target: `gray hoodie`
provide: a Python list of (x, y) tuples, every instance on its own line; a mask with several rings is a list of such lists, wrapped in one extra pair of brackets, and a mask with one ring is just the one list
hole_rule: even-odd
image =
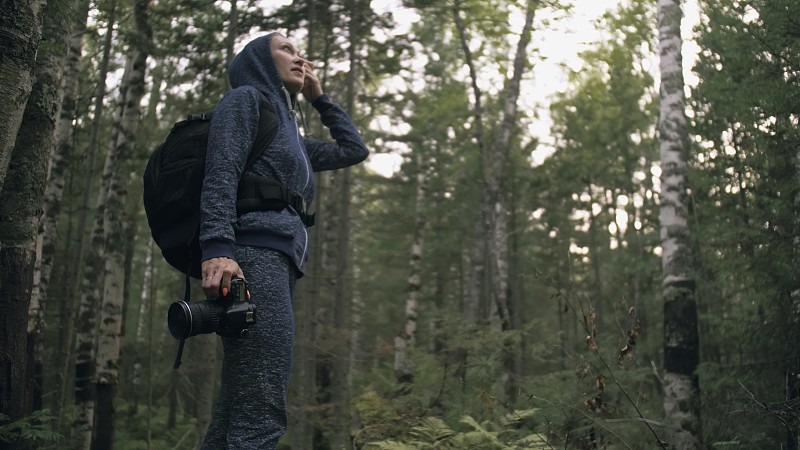
[(258, 131), (261, 92), (277, 112), (279, 122), (276, 138), (247, 172), (276, 180), (296, 195), (302, 195), (308, 205), (312, 204), (314, 193), (314, 178), (312, 172), (342, 168), (362, 162), (368, 155), (368, 150), (350, 118), (345, 111), (325, 94), (313, 102), (313, 106), (319, 113), (323, 124), (328, 128), (335, 143), (304, 138), (299, 132), (295, 110), (296, 96), (288, 93), (283, 85), (271, 55), (270, 43), (273, 33), (253, 40), (235, 57), (228, 70), (228, 76), (233, 89), (226, 94), (215, 109), (209, 134), (205, 177), (201, 197), (201, 222), (200, 239), (204, 260), (216, 257), (234, 258), (234, 244), (271, 248), (287, 254), (301, 274), (307, 257), (308, 233), (296, 211), (288, 207), (280, 211), (256, 211), (237, 217), (236, 206), (237, 186)]

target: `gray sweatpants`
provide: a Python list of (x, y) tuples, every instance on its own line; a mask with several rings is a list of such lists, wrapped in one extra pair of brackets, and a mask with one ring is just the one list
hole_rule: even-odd
[(250, 328), (250, 334), (242, 339), (223, 338), (224, 356), (222, 367), (221, 390), (214, 409), (212, 420), (202, 446), (204, 450), (235, 450), (275, 449), (279, 438), (287, 429), (286, 398), (292, 358), (293, 336), (292, 296), (296, 277), (296, 270), (286, 255), (274, 250), (254, 247), (236, 246), (236, 258), (243, 272), (256, 307), (256, 324)]

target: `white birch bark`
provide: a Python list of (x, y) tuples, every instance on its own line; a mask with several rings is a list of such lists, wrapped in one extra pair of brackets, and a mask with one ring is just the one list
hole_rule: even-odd
[[(45, 193), (45, 202), (40, 236), (42, 243), (42, 257), (39, 290), (42, 297), (46, 298), (48, 292), (52, 270), (52, 258), (55, 251), (55, 244), (57, 237), (57, 220), (64, 191), (67, 170), (70, 157), (73, 152), (73, 129), (72, 124), (76, 114), (78, 102), (79, 70), (85, 29), (89, 6), (88, 0), (81, 0), (73, 18), (73, 32), (70, 36), (63, 89), (64, 89), (60, 115), (55, 132), (56, 146), (49, 170), (50, 174)], [(54, 398), (53, 414), (59, 417), (59, 429), (63, 434), (64, 417), (61, 413), (65, 407), (67, 387), (71, 365), (72, 341), (75, 328), (75, 292), (68, 292), (62, 300), (61, 309), (62, 324), (59, 330), (58, 350), (54, 365), (57, 375)]]
[[(481, 297), (483, 281), (485, 274), (485, 260), (490, 232), (486, 225), (486, 219), (491, 214), (487, 207), (492, 202), (487, 198), (488, 192), (484, 188), (480, 204), (479, 213), (474, 226), (474, 239), (469, 260), (468, 275), (466, 291), (462, 312), (466, 324), (477, 324), (481, 311)], [(472, 52), (469, 47), (466, 32), (466, 26), (461, 15), (461, 0), (454, 0), (452, 6), (453, 18), (457, 29), (460, 42), (470, 76), (474, 104), (473, 109), (475, 132), (475, 140), (482, 158), (487, 153), (483, 125), (483, 116), (482, 93), (477, 83), (477, 72), (473, 60)]]
[(680, 0), (659, 0), (657, 4), (661, 77), (659, 126), (661, 167), (660, 230), (662, 253), (665, 349), (664, 376), (664, 405), (666, 420), (677, 428), (668, 441), (677, 449), (700, 449), (701, 435), (699, 384), (695, 373), (699, 360), (699, 343), (695, 297), (696, 293), (692, 269), (694, 264), (690, 249), (687, 202), (687, 174), (685, 160), (689, 147), (682, 64), (680, 25), (682, 17)]
[(126, 279), (125, 262), (125, 250), (128, 237), (125, 216), (128, 186), (130, 179), (129, 172), (142, 112), (141, 104), (145, 93), (145, 74), (152, 32), (146, 15), (150, 0), (134, 0), (134, 28), (132, 43), (120, 89), (121, 111), (117, 124), (113, 147), (106, 157), (106, 167), (113, 170), (103, 173), (109, 177), (104, 200), (104, 237), (103, 246), (105, 250), (102, 305), (98, 333), (96, 363), (97, 406), (99, 414), (94, 432), (95, 445), (99, 448), (112, 448), (114, 432), (114, 396), (119, 376), (119, 361)]
[[(491, 145), (487, 145), (484, 140), (482, 118), (481, 92), (477, 84), (477, 72), (474, 66), (472, 54), (467, 41), (465, 25), (461, 16), (461, 0), (453, 0), (453, 15), (470, 75), (475, 104), (476, 136), (481, 156), (483, 172), (484, 190), (481, 207), (481, 213), (484, 222), (482, 232), (476, 239), (485, 241), (489, 265), (489, 279), (492, 303), (490, 308), (496, 318), (495, 327), (507, 331), (510, 327), (507, 288), (508, 290), (508, 215), (503, 192), (503, 178), (507, 172), (506, 167), (516, 125), (521, 79), (524, 72), (533, 19), (539, 0), (531, 0), (527, 2), (525, 22), (514, 56), (512, 77), (508, 81), (498, 139)], [(475, 299), (468, 298), (467, 316), (474, 315)], [(482, 261), (473, 261), (473, 274), (478, 276)], [(474, 296), (478, 290), (473, 284), (467, 293)], [(470, 283), (478, 283), (477, 276)], [(480, 252), (474, 250), (473, 255), (478, 256)]]
[(77, 247), (78, 262), (70, 275), (74, 278), (75, 288), (71, 291), (76, 292), (80, 289), (80, 298), (76, 323), (75, 355), (75, 409), (73, 414), (72, 437), (72, 448), (76, 450), (90, 450), (92, 442), (92, 429), (95, 412), (95, 367), (97, 310), (100, 306), (104, 269), (103, 263), (104, 253), (104, 199), (112, 172), (115, 168), (106, 161), (102, 177), (104, 183), (100, 188), (96, 202), (88, 249), (84, 255), (83, 231), (88, 215), (89, 196), (92, 191), (92, 181), (95, 175), (94, 163), (99, 145), (99, 138), (101, 123), (104, 113), (105, 88), (116, 19), (116, 0), (111, 0), (108, 6), (108, 25), (101, 63), (100, 74), (94, 105), (94, 120), (92, 126), (88, 152), (87, 164), (88, 168), (85, 176), (84, 207), (79, 223), (80, 238)]
[(125, 257), (124, 252), (126, 235), (124, 221), (125, 203), (129, 178), (128, 173), (141, 111), (140, 102), (144, 92), (144, 64), (147, 57), (146, 53), (137, 51), (128, 60), (122, 88), (124, 106), (118, 125), (119, 133), (115, 140), (115, 147), (107, 154), (106, 165), (115, 169), (105, 173), (110, 176), (104, 202), (104, 246), (105, 250), (104, 267), (103, 299), (97, 353), (97, 381), (101, 384), (115, 384), (118, 377), (119, 338), (121, 327), (123, 292), (125, 277), (124, 265)]
[(410, 249), (409, 268), (410, 272), (407, 284), (407, 295), (405, 301), (405, 323), (403, 328), (395, 337), (394, 373), (398, 384), (409, 384), (413, 383), (415, 368), (413, 361), (408, 357), (408, 350), (414, 346), (417, 323), (417, 317), (421, 287), (421, 263), (424, 242), (423, 233), (425, 222), (423, 207), (425, 202), (427, 181), (422, 156), (417, 154), (415, 158), (417, 168), (415, 193), (413, 242)]

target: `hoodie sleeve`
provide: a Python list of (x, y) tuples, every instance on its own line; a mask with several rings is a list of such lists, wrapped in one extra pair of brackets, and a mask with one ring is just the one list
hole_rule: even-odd
[(232, 90), (222, 100), (214, 111), (210, 126), (206, 159), (205, 176), (202, 187), (200, 205), (201, 214), (200, 239), (203, 261), (216, 257), (226, 257), (234, 259), (235, 234), (233, 226), (237, 219), (236, 208), (236, 200), (238, 185), (251, 149), (257, 136), (260, 110), (258, 93), (253, 87)]
[(314, 172), (344, 168), (364, 161), (367, 157), (369, 152), (362, 138), (351, 119), (341, 106), (332, 101), (327, 94), (323, 94), (311, 104), (320, 114), (322, 122), (330, 131), (332, 138), (337, 142), (331, 143), (305, 138), (306, 149)]

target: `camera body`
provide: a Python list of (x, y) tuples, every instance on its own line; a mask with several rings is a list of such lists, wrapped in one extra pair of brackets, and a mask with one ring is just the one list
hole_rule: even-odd
[(256, 323), (256, 306), (251, 302), (245, 279), (235, 278), (231, 280), (231, 288), (227, 296), (220, 295), (217, 299), (194, 302), (179, 301), (172, 304), (168, 311), (168, 327), (173, 337), (180, 340), (200, 334), (205, 334), (214, 332), (221, 336), (238, 338), (246, 336), (249, 332), (249, 327)]

